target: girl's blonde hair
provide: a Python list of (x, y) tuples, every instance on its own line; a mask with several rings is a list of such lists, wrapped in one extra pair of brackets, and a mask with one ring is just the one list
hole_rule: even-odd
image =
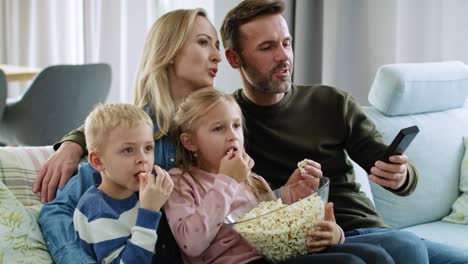
[[(177, 142), (176, 159), (176, 164), (183, 169), (184, 172), (189, 172), (190, 167), (198, 167), (198, 161), (192, 152), (185, 148), (180, 140), (181, 133), (194, 133), (200, 125), (199, 120), (205, 115), (222, 102), (226, 102), (237, 109), (242, 116), (242, 111), (232, 95), (229, 95), (217, 90), (212, 87), (206, 87), (208, 88), (201, 89), (192, 93), (180, 103), (174, 118), (172, 133)], [(246, 183), (252, 192), (258, 197), (268, 191), (262, 182), (255, 178), (251, 175), (247, 176)], [(203, 186), (194, 178), (194, 179), (203, 189)]]
[(169, 82), (168, 70), (169, 66), (185, 42), (197, 16), (207, 17), (206, 11), (200, 7), (195, 9), (180, 9), (165, 14), (156, 21), (148, 33), (137, 73), (135, 84), (135, 105), (141, 107), (150, 106), (160, 131), (154, 138), (157, 139), (164, 135), (168, 134), (175, 111), (175, 104), (171, 96), (171, 88)]
[(150, 117), (140, 108), (131, 104), (118, 103), (116, 104), (98, 104), (88, 116), (85, 121), (84, 130), (87, 147), (89, 151), (102, 151), (108, 140), (109, 135), (111, 131), (117, 128), (133, 128), (142, 123), (146, 124), (152, 128), (153, 128), (153, 123)]

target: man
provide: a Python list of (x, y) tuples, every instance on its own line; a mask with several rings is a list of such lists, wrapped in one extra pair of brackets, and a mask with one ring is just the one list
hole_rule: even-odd
[[(345, 231), (347, 241), (357, 238), (370, 242), (379, 241), (379, 234), (395, 231), (387, 227), (365, 194), (359, 191), (359, 184), (355, 183), (353, 167), (347, 159), (348, 155), (368, 172), (370, 180), (384, 187), (397, 195), (410, 195), (417, 185), (417, 177), (414, 167), (405, 155), (395, 155), (390, 158), (391, 163), (386, 163), (377, 159), (384, 156), (387, 147), (373, 124), (360, 109), (357, 103), (349, 94), (330, 87), (318, 85), (305, 87), (291, 84), (293, 61), (292, 39), (289, 33), (287, 23), (281, 15), (284, 9), (284, 2), (277, 0), (247, 0), (242, 2), (226, 15), (221, 28), (221, 33), (227, 59), (231, 66), (239, 71), (243, 85), (243, 89), (236, 91), (235, 96), (242, 109), (248, 130), (246, 135), (247, 151), (255, 161), (254, 171), (263, 176), (275, 186), (282, 186), (289, 177), (312, 176), (319, 177), (323, 175), (331, 179), (329, 200), (334, 203), (336, 221)], [(431, 263), (468, 263), (468, 253), (440, 244), (425, 240)], [(305, 158), (313, 159), (308, 165), (309, 175), (299, 175), (300, 171), (296, 169), (296, 163)]]

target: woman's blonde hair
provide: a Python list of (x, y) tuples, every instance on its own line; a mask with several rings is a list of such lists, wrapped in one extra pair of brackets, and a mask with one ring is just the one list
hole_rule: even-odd
[[(242, 116), (242, 111), (232, 95), (229, 95), (217, 90), (212, 87), (206, 87), (208, 88), (201, 89), (192, 93), (181, 102), (175, 115), (173, 124), (172, 135), (177, 141), (176, 160), (176, 164), (183, 169), (184, 172), (189, 172), (190, 167), (198, 167), (198, 161), (194, 154), (183, 146), (180, 137), (183, 133), (194, 133), (198, 128), (200, 124), (199, 120), (214, 108), (222, 102), (226, 102), (235, 107)], [(247, 176), (246, 183), (252, 192), (258, 197), (262, 194), (268, 192), (268, 191), (262, 182), (255, 178), (251, 175)], [(198, 183), (197, 179), (193, 179)], [(204, 187), (200, 184), (202, 188)]]
[(168, 134), (175, 111), (176, 106), (171, 96), (171, 88), (169, 82), (168, 70), (169, 66), (185, 42), (197, 16), (207, 17), (206, 11), (200, 7), (195, 9), (180, 9), (165, 14), (156, 21), (148, 33), (136, 77), (135, 86), (135, 105), (142, 107), (150, 106), (160, 131), (158, 135), (155, 135), (155, 139)]

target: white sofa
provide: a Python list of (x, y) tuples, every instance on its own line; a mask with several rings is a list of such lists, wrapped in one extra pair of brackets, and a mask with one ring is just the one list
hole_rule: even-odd
[(378, 70), (369, 95), (370, 106), (364, 107), (364, 110), (383, 134), (385, 141), (389, 144), (401, 128), (416, 125), (421, 130), (405, 153), (415, 163), (419, 172), (419, 180), (415, 192), (406, 197), (396, 196), (374, 183), (369, 184), (366, 172), (357, 167), (357, 177), (364, 191), (372, 198), (377, 210), (383, 217), (386, 223), (395, 228), (413, 232), (421, 237), (468, 250), (468, 199), (465, 199), (464, 218), (459, 219), (466, 224), (457, 224), (441, 220), (450, 213), (453, 203), (460, 195), (459, 188), (462, 160), (465, 159), (464, 167), (465, 185), (468, 184), (468, 161), (466, 155), (464, 137), (468, 137), (468, 107), (465, 101), (468, 96), (468, 67), (461, 62), (446, 62), (442, 63), (406, 64), (385, 65)]
[[(414, 193), (406, 197), (396, 196), (378, 186), (369, 183), (366, 172), (357, 167), (357, 180), (362, 184), (362, 190), (368, 194), (387, 223), (395, 228), (407, 230), (426, 238), (468, 250), (468, 225), (449, 223), (440, 220), (450, 213), (452, 204), (460, 194), (459, 188), (460, 168), (464, 153), (463, 136), (468, 136), (468, 107), (463, 107), (463, 102), (468, 96), (468, 71), (465, 65), (451, 62), (447, 64), (436, 65), (392, 65), (383, 67), (379, 70), (369, 96), (372, 106), (363, 108), (374, 122), (389, 143), (401, 128), (417, 124), (421, 131), (407, 151), (407, 155), (416, 163), (420, 173), (419, 184)], [(52, 146), (45, 147), (0, 147), (0, 238), (0, 263), (16, 263), (20, 261), (38, 264), (52, 262), (36, 221), (37, 211), (40, 206), (38, 196), (31, 192), (33, 181), (40, 167), (53, 152)]]

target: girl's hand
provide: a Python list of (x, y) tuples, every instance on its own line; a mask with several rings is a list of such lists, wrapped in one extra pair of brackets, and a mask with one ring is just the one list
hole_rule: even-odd
[(234, 151), (232, 152), (228, 152), (221, 160), (220, 164), (219, 173), (229, 176), (235, 180), (239, 183), (243, 182), (248, 176), (251, 172), (251, 170), (254, 166), (254, 162), (252, 158), (247, 154), (243, 151)]
[(312, 240), (306, 243), (307, 248), (310, 253), (316, 253), (324, 250), (328, 247), (339, 243), (342, 235), (342, 231), (340, 227), (336, 223), (333, 211), (333, 203), (326, 203), (325, 210), (325, 220), (317, 223), (314, 228), (307, 233), (307, 236), (311, 237)]
[(148, 210), (157, 211), (162, 207), (169, 197), (173, 189), (174, 185), (169, 173), (158, 166), (156, 164), (154, 167), (158, 176), (156, 176), (151, 173), (140, 173), (139, 177), (140, 183), (139, 197), (140, 201), (140, 207)]

